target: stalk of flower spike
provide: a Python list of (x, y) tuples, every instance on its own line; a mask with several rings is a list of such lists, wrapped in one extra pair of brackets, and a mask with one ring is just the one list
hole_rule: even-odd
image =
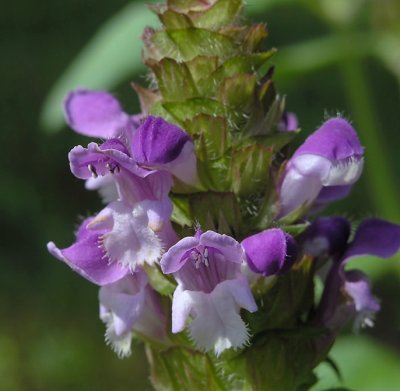
[(194, 237), (186, 237), (170, 248), (163, 256), (160, 263), (163, 273), (173, 273), (178, 285), (174, 293), (172, 307), (172, 333), (181, 332), (185, 327), (187, 318), (192, 314), (192, 321), (189, 327), (191, 337), (198, 349), (205, 351), (213, 350), (217, 356), (226, 349), (243, 347), (248, 341), (249, 333), (245, 324), (239, 314), (239, 309), (244, 308), (251, 312), (256, 311), (257, 307), (246, 279), (240, 272), (240, 267), (244, 260), (244, 253), (240, 244), (231, 237), (210, 231), (202, 233), (199, 229)]
[(120, 357), (125, 357), (131, 355), (131, 344), (132, 334), (135, 330), (150, 339), (158, 342), (167, 343), (166, 323), (166, 317), (161, 306), (159, 298), (154, 290), (149, 286), (146, 274), (143, 270), (139, 269), (134, 273), (129, 275), (113, 283), (101, 287), (99, 292), (100, 310), (100, 318), (106, 325), (106, 331), (105, 335), (106, 341), (118, 355)]
[[(279, 217), (283, 217), (303, 207), (308, 208), (320, 197), (319, 203), (323, 202), (325, 198), (330, 201), (340, 198), (348, 193), (350, 185), (354, 184), (361, 174), (363, 166), (363, 149), (354, 130), (348, 122), (342, 118), (338, 117), (326, 121), (317, 131), (307, 138), (303, 145), (299, 147), (291, 159), (287, 163), (284, 175), (279, 189), (280, 203)], [(329, 194), (325, 194), (328, 188)]]

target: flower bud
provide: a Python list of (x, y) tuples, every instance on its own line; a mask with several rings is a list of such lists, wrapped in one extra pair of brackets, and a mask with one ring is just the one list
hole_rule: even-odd
[(296, 244), (292, 236), (289, 235), (280, 229), (268, 229), (244, 239), (241, 243), (245, 251), (248, 264), (251, 270), (264, 276), (279, 275), (283, 274), (289, 270), (296, 260), (297, 254)]

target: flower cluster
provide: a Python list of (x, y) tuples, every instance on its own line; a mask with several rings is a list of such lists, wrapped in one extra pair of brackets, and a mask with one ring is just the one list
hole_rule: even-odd
[[(258, 232), (249, 227), (240, 242), (231, 236), (195, 226), (193, 236), (179, 237), (171, 221), (173, 206), (169, 196), (175, 180), (199, 190), (201, 185), (197, 171), (194, 144), (185, 131), (159, 117), (126, 114), (113, 96), (105, 92), (78, 90), (66, 97), (65, 108), (67, 122), (75, 131), (84, 135), (106, 139), (100, 144), (91, 141), (87, 147), (77, 146), (69, 153), (71, 171), (78, 178), (85, 180), (86, 188), (99, 190), (106, 207), (97, 214), (84, 220), (77, 231), (75, 244), (61, 250), (52, 241), (47, 246), (51, 253), (89, 281), (99, 286), (100, 317), (106, 326), (106, 340), (121, 357), (130, 355), (132, 333), (167, 346), (173, 344), (172, 333), (179, 333), (187, 328), (193, 345), (200, 351), (214, 351), (217, 356), (228, 348), (244, 348), (248, 343), (252, 331), (241, 315), (241, 309), (254, 314), (263, 303), (257, 302), (254, 287), (273, 276), (278, 279), (300, 265), (303, 259), (311, 259), (316, 273), (327, 268), (323, 295), (308, 321), (312, 324), (327, 328), (333, 337), (347, 320), (353, 318), (355, 328), (373, 325), (374, 316), (381, 306), (372, 292), (367, 278), (360, 270), (344, 270), (350, 258), (367, 254), (388, 258), (398, 251), (400, 244), (400, 226), (376, 219), (369, 219), (360, 224), (354, 236), (349, 242), (351, 224), (342, 217), (320, 217), (309, 223), (311, 213), (325, 204), (346, 195), (361, 173), (363, 164), (363, 149), (354, 130), (346, 120), (340, 117), (329, 119), (298, 148), (282, 170), (276, 187), (277, 201), (271, 210), (275, 210), (274, 226)], [(168, 308), (155, 284), (150, 284), (149, 273), (156, 269), (160, 271), (176, 285)], [(278, 227), (280, 221), (298, 220), (300, 215), (308, 227), (296, 238)], [(289, 131), (286, 113), (280, 131)], [(321, 349), (330, 344), (318, 341)]]

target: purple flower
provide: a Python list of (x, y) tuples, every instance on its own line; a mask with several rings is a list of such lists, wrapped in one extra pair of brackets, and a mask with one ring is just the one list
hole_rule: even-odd
[(252, 312), (256, 311), (257, 307), (246, 279), (240, 272), (241, 265), (245, 259), (242, 246), (231, 237), (210, 231), (204, 233), (197, 231), (195, 237), (186, 237), (170, 248), (163, 256), (160, 262), (163, 272), (167, 274), (173, 273), (178, 284), (173, 297), (172, 310), (172, 332), (177, 333), (184, 329), (187, 318), (191, 315), (192, 320), (189, 326), (190, 334), (197, 348), (204, 351), (214, 350), (216, 355), (229, 348), (239, 348), (244, 346), (248, 340), (249, 334), (246, 326), (239, 314), (240, 307)]
[(354, 257), (365, 255), (372, 255), (384, 258), (392, 257), (400, 249), (400, 226), (378, 219), (373, 218), (364, 221), (358, 228), (354, 238), (343, 251), (337, 252), (342, 257), (333, 260), (332, 266), (326, 279), (324, 292), (316, 314), (317, 322), (321, 323), (333, 331), (336, 332), (348, 318), (355, 317), (355, 327), (372, 325), (374, 313), (380, 309), (377, 299), (371, 293), (368, 280), (363, 273), (357, 270), (345, 271), (345, 265)]
[[(287, 164), (285, 172), (280, 188), (280, 210), (279, 217), (285, 216), (303, 207), (308, 208), (321, 195), (319, 201), (323, 202), (324, 198), (330, 200), (340, 198), (349, 191), (349, 186), (355, 183), (362, 171), (363, 165), (363, 149), (354, 130), (348, 122), (342, 118), (337, 117), (327, 121), (300, 146)], [(334, 187), (334, 191), (326, 193), (327, 189)]]
[(147, 337), (157, 341), (166, 342), (166, 319), (157, 295), (155, 291), (149, 286), (146, 274), (143, 270), (139, 269), (134, 273), (111, 284), (101, 287), (99, 292), (100, 310), (100, 318), (106, 325), (106, 330), (105, 337), (106, 341), (118, 355), (121, 358), (131, 355), (131, 340), (133, 331), (139, 332)]
[(187, 133), (175, 125), (171, 124), (159, 117), (148, 116), (144, 122), (137, 130), (132, 140), (131, 150), (133, 157), (141, 166), (163, 170), (166, 170), (185, 182), (195, 184), (197, 180), (196, 160), (193, 143)]
[[(167, 195), (172, 185), (171, 173), (182, 180), (193, 184), (197, 182), (196, 159), (193, 149), (193, 143), (185, 132), (173, 125), (168, 123), (160, 118), (148, 117), (142, 126), (137, 129), (131, 144), (126, 142), (122, 139), (112, 138), (99, 145), (93, 142), (85, 148), (81, 146), (74, 147), (69, 154), (70, 167), (73, 174), (80, 179), (91, 180), (86, 186), (99, 189), (105, 199), (112, 199), (115, 195), (115, 188), (109, 180), (92, 183), (99, 177), (113, 178), (120, 198), (124, 198), (124, 195), (137, 200), (160, 198)], [(129, 187), (129, 191), (122, 192)]]
[(140, 177), (144, 177), (148, 175), (149, 171), (139, 167), (134, 159), (132, 159), (124, 143), (118, 139), (110, 139), (100, 145), (93, 142), (89, 143), (87, 147), (77, 146), (72, 149), (69, 154), (70, 167), (72, 172), (77, 178), (84, 179), (95, 178), (109, 174), (117, 173), (124, 169)]
[[(102, 192), (111, 199), (116, 189), (118, 194), (118, 198), (130, 203), (149, 199), (153, 200), (165, 197), (169, 192), (172, 185), (172, 180), (171, 176), (168, 172), (148, 169), (140, 167), (135, 160), (131, 157), (127, 147), (120, 139), (110, 139), (100, 145), (93, 142), (89, 144), (87, 148), (80, 146), (75, 147), (70, 151), (69, 156), (71, 171), (77, 178), (89, 180), (101, 177), (107, 178), (96, 187), (100, 187)], [(115, 183), (114, 187), (110, 182), (110, 178)]]
[(94, 231), (87, 228), (94, 218), (89, 218), (83, 221), (76, 235), (76, 242), (69, 247), (64, 249), (58, 249), (53, 242), (49, 242), (47, 246), (50, 253), (57, 258), (64, 262), (80, 275), (95, 284), (100, 285), (110, 284), (124, 277), (129, 272), (127, 268), (122, 267), (117, 263), (112, 263), (101, 246), (102, 235), (106, 232), (106, 229), (101, 229)]
[(78, 133), (91, 137), (108, 138), (116, 137), (122, 135), (128, 135), (132, 134), (139, 124), (139, 120), (141, 116), (130, 116), (124, 112), (119, 102), (110, 94), (104, 91), (94, 91), (83, 89), (79, 89), (69, 93), (64, 102), (64, 109), (66, 120), (69, 126)]
[(297, 252), (296, 243), (292, 237), (280, 229), (268, 229), (244, 239), (241, 244), (245, 252), (248, 265), (253, 272), (261, 274), (265, 276), (280, 275), (288, 271), (296, 260)]

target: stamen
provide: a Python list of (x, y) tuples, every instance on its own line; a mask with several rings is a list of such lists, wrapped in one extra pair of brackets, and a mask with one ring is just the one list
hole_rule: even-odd
[(91, 173), (93, 177), (93, 178), (97, 178), (98, 176), (96, 169), (92, 164), (88, 164), (87, 169), (88, 167), (88, 169)]
[(373, 326), (374, 328), (374, 323), (373, 319), (367, 317), (363, 319), (362, 326), (363, 328), (368, 327), (372, 328)]
[(208, 249), (206, 246), (203, 253), (204, 261), (204, 263), (207, 268), (209, 266)]
[(195, 268), (198, 269), (199, 269), (202, 258), (198, 252), (194, 250), (192, 250), (190, 254), (191, 259), (194, 261)]
[(202, 260), (200, 256), (198, 254), (197, 260), (195, 262), (195, 268), (198, 269), (199, 269), (200, 265)]
[(107, 162), (106, 167), (109, 171), (111, 174), (118, 173), (120, 172), (120, 168), (118, 164), (114, 164), (108, 163)]

